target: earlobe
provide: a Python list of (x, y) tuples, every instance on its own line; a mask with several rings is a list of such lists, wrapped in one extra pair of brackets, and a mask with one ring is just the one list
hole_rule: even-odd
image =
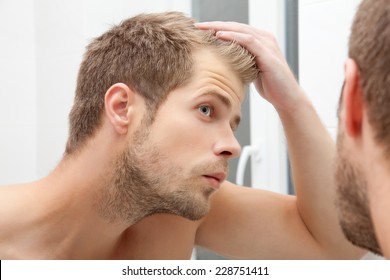
[(105, 109), (106, 115), (109, 121), (115, 130), (120, 134), (126, 134), (130, 123), (130, 112), (132, 103), (134, 99), (134, 92), (126, 85), (122, 83), (118, 83), (111, 86), (107, 91), (105, 95)]
[(358, 67), (356, 63), (353, 59), (347, 59), (345, 66), (345, 83), (343, 91), (343, 99), (345, 114), (345, 125), (346, 133), (352, 137), (356, 137), (360, 135), (362, 131), (363, 115), (364, 106), (363, 97), (363, 93), (361, 87), (360, 72)]

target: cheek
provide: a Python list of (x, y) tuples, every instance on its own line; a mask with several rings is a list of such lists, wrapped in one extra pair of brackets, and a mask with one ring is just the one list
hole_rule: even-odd
[(188, 118), (178, 117), (176, 118), (171, 118), (166, 122), (160, 126), (154, 135), (154, 140), (161, 152), (167, 155), (171, 158), (175, 158), (180, 162), (191, 160), (189, 157), (199, 157), (203, 153), (205, 153), (208, 146), (207, 141), (207, 133), (199, 120)]

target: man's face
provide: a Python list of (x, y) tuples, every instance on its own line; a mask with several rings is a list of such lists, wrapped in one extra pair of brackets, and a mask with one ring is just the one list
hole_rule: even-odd
[[(223, 61), (210, 52), (205, 50), (194, 53), (194, 73), (190, 83), (171, 92), (165, 101), (159, 108), (152, 124), (141, 124), (137, 131), (129, 142), (128, 150), (124, 151), (118, 158), (116, 171), (117, 193), (115, 200), (120, 201), (118, 207), (125, 216), (127, 211), (129, 217), (136, 213), (139, 218), (156, 213), (167, 213), (176, 214), (192, 220), (198, 220), (207, 214), (209, 207), (209, 197), (217, 189), (227, 176), (227, 161), (239, 155), (240, 147), (234, 135), (234, 131), (238, 124), (240, 116), (240, 108), (244, 95), (244, 87), (237, 75), (232, 72)], [(127, 204), (130, 208), (126, 210)]]
[(337, 140), (337, 147), (336, 166), (335, 179), (337, 190), (337, 201), (339, 212), (340, 223), (343, 231), (347, 239), (353, 244), (369, 250), (380, 255), (381, 251), (376, 238), (369, 208), (369, 203), (367, 195), (367, 185), (363, 171), (358, 162), (353, 157), (354, 152), (349, 149), (345, 133), (340, 120), (339, 125), (339, 130)]

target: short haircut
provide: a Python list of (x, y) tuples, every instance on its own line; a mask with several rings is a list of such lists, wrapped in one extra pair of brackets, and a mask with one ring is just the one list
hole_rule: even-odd
[(385, 148), (387, 155), (390, 156), (390, 0), (363, 0), (360, 5), (353, 22), (349, 44), (349, 57), (355, 60), (359, 68), (361, 76), (361, 84), (364, 94), (363, 99), (367, 107), (369, 123), (373, 126), (376, 140), (381, 145)]
[(143, 97), (147, 106), (148, 114), (154, 115), (159, 106), (171, 91), (186, 84), (189, 80), (193, 72), (193, 52), (199, 49), (210, 49), (226, 61), (231, 68), (240, 78), (243, 84), (248, 84), (256, 78), (259, 72), (254, 61), (254, 56), (238, 44), (217, 39), (212, 31), (197, 30), (192, 19), (179, 12), (161, 13), (141, 14), (123, 21), (92, 41), (87, 47), (78, 75), (76, 93), (73, 106), (69, 116), (69, 135), (66, 147), (65, 154), (70, 154), (79, 149), (94, 134), (101, 124), (104, 107), (104, 97), (107, 90), (115, 83), (123, 83)]

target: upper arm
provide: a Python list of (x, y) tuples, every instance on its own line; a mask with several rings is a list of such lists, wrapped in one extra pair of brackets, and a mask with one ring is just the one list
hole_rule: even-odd
[(291, 259), (326, 258), (321, 252), (319, 245), (312, 236), (301, 218), (296, 206), (296, 197), (284, 195), (256, 189), (241, 187), (225, 182), (223, 186), (212, 196), (210, 212), (201, 223), (196, 234), (196, 244), (208, 248), (220, 254), (234, 258), (255, 259)]

